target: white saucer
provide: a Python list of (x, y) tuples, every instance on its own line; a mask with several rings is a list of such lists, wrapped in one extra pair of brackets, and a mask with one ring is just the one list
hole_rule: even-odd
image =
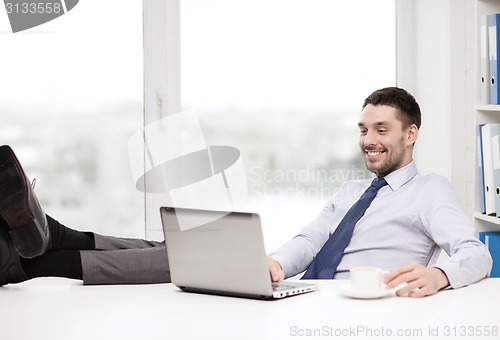
[(389, 294), (394, 292), (394, 290), (392, 289), (387, 289), (383, 288), (376, 290), (361, 290), (353, 289), (350, 284), (347, 284), (343, 286), (342, 285), (341, 290), (342, 294), (349, 297), (359, 299), (374, 299), (383, 297)]

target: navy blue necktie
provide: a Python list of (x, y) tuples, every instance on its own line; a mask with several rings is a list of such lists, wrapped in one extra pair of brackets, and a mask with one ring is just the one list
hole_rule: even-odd
[(351, 207), (334, 232), (329, 238), (313, 260), (302, 279), (332, 279), (337, 268), (342, 258), (344, 251), (348, 245), (352, 236), (354, 228), (359, 219), (363, 216), (365, 212), (377, 194), (378, 190), (387, 184), (384, 178), (379, 178), (374, 180), (369, 188), (365, 191), (357, 202)]

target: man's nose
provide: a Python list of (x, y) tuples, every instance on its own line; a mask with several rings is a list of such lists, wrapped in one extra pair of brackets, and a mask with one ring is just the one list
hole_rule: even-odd
[(367, 131), (364, 137), (364, 141), (363, 141), (365, 146), (368, 146), (377, 144), (376, 133), (375, 133), (372, 131)]

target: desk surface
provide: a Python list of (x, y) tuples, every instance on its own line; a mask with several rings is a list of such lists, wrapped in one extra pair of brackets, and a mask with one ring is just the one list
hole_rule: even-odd
[(404, 298), (392, 296), (374, 300), (358, 300), (345, 297), (339, 292), (346, 281), (319, 281), (319, 291), (276, 301), (264, 301), (187, 293), (181, 291), (171, 284), (116, 286), (82, 286), (80, 281), (46, 278), (0, 288), (0, 334), (2, 339), (73, 339), (232, 339), (332, 339), (336, 338), (373, 339), (500, 339), (500, 279), (487, 279), (463, 289), (442, 291), (435, 295), (421, 299)]

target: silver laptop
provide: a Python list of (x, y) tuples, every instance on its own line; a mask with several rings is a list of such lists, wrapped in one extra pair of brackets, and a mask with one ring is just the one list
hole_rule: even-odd
[(272, 283), (268, 267), (263, 238), (260, 219), (256, 213), (227, 212), (167, 207), (161, 207), (160, 210), (168, 257), (172, 282), (183, 291), (264, 299), (275, 299), (313, 291), (317, 289), (316, 285), (308, 283), (284, 281), (277, 283)]

